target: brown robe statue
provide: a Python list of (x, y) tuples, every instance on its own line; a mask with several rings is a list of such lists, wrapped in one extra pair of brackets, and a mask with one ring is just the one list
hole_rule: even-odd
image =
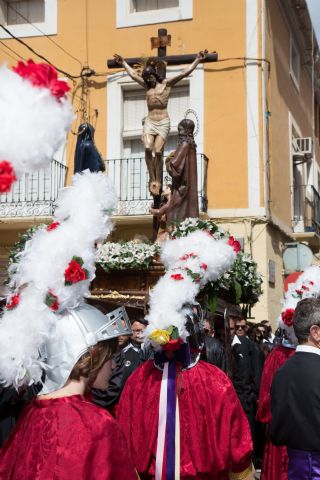
[(199, 212), (197, 186), (197, 170), (196, 147), (193, 136), (194, 126), (194, 122), (189, 119), (183, 119), (178, 126), (178, 132), (179, 136), (177, 149), (174, 153), (168, 160), (167, 169), (172, 178), (172, 192), (170, 198), (166, 204), (158, 210), (150, 209), (152, 213), (160, 218), (165, 214), (167, 223), (180, 222), (189, 217), (199, 217)]

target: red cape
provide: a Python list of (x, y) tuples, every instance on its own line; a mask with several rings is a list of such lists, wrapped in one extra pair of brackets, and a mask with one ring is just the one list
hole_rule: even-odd
[(0, 479), (12, 480), (105, 480), (116, 479), (137, 480), (137, 476), (129, 456), (125, 439), (116, 422), (108, 412), (86, 401), (81, 395), (46, 400), (34, 400), (24, 411), (17, 425), (0, 453)]
[[(227, 376), (219, 368), (204, 362), (199, 362), (194, 368), (180, 372), (177, 377), (177, 385), (180, 411), (181, 479), (208, 479), (212, 480), (229, 478), (228, 471), (241, 472), (249, 466), (251, 461), (252, 443), (249, 425), (233, 387)], [(162, 372), (155, 368), (152, 361), (147, 361), (130, 376), (121, 397), (118, 412), (118, 422), (127, 439), (134, 463), (142, 480), (153, 479), (155, 472), (155, 461), (157, 441), (159, 400)]]
[(267, 357), (264, 365), (261, 382), (257, 415), (257, 420), (264, 423), (268, 424), (266, 441), (264, 449), (263, 462), (261, 473), (261, 480), (288, 480), (288, 475), (287, 471), (288, 465), (287, 447), (277, 447), (272, 444), (269, 438), (268, 431), (272, 419), (270, 391), (274, 374), (286, 361), (289, 358), (295, 353), (295, 349), (278, 346), (272, 350), (270, 354)]

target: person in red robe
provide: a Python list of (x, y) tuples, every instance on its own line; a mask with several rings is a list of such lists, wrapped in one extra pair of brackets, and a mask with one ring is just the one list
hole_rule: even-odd
[[(180, 480), (204, 479), (202, 480), (245, 479), (252, 478), (251, 462), (252, 446), (251, 435), (248, 422), (230, 380), (219, 368), (201, 361), (191, 368), (179, 371), (177, 375), (177, 392), (179, 404), (180, 428)], [(128, 380), (120, 400), (117, 417), (120, 426), (126, 437), (134, 464), (142, 480), (155, 480), (155, 471), (158, 429), (158, 418), (160, 391), (162, 373), (150, 359), (135, 371)]]
[(106, 388), (112, 371), (111, 362), (118, 343), (117, 337), (121, 334), (130, 334), (129, 320), (120, 315), (108, 317), (95, 308), (84, 305), (72, 311), (67, 311), (57, 323), (57, 334), (48, 339), (45, 362), (49, 365), (40, 395), (27, 406), (0, 453), (0, 479), (8, 480), (137, 480), (137, 475), (131, 460), (124, 436), (115, 420), (107, 411), (86, 400), (84, 395), (90, 385), (96, 388)]
[(292, 345), (288, 346), (279, 345), (273, 349), (266, 359), (263, 370), (260, 389), (257, 415), (256, 419), (266, 425), (266, 438), (263, 457), (263, 461), (261, 471), (261, 480), (288, 480), (288, 457), (286, 447), (272, 445), (269, 435), (272, 417), (271, 406), (271, 398), (270, 394), (273, 377), (276, 372), (295, 352), (295, 348), (292, 348)]

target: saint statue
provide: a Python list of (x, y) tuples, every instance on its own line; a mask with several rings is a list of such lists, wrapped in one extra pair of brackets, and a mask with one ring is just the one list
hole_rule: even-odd
[[(130, 76), (134, 80), (146, 90), (146, 98), (148, 110), (148, 114), (143, 122), (143, 139), (145, 151), (145, 159), (149, 174), (149, 188), (151, 195), (156, 196), (160, 195), (162, 179), (163, 161), (163, 148), (170, 130), (170, 120), (167, 109), (168, 101), (172, 87), (181, 80), (190, 74), (197, 66), (202, 61), (206, 58), (208, 52), (205, 50), (199, 52), (194, 61), (177, 75), (171, 78), (166, 79), (161, 72), (165, 69), (157, 67), (157, 63), (164, 65), (162, 61), (154, 61), (149, 59), (146, 66), (140, 75), (132, 68), (128, 64), (120, 55), (115, 54), (114, 57), (118, 64), (122, 66)], [(155, 162), (153, 159), (153, 149), (155, 152)]]
[(183, 221), (189, 217), (198, 217), (199, 213), (197, 187), (197, 170), (196, 147), (193, 135), (195, 124), (191, 119), (183, 119), (178, 126), (178, 145), (176, 151), (169, 155), (166, 162), (168, 172), (172, 178), (171, 195), (167, 195), (167, 202), (159, 209), (150, 209), (151, 213), (161, 219), (165, 215), (167, 225)]

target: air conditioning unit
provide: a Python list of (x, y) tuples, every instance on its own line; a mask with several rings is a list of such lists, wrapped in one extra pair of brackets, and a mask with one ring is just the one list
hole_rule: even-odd
[(305, 137), (301, 138), (293, 138), (292, 141), (293, 161), (297, 163), (302, 163), (307, 162), (311, 160), (313, 156), (313, 145), (312, 138), (310, 137)]

